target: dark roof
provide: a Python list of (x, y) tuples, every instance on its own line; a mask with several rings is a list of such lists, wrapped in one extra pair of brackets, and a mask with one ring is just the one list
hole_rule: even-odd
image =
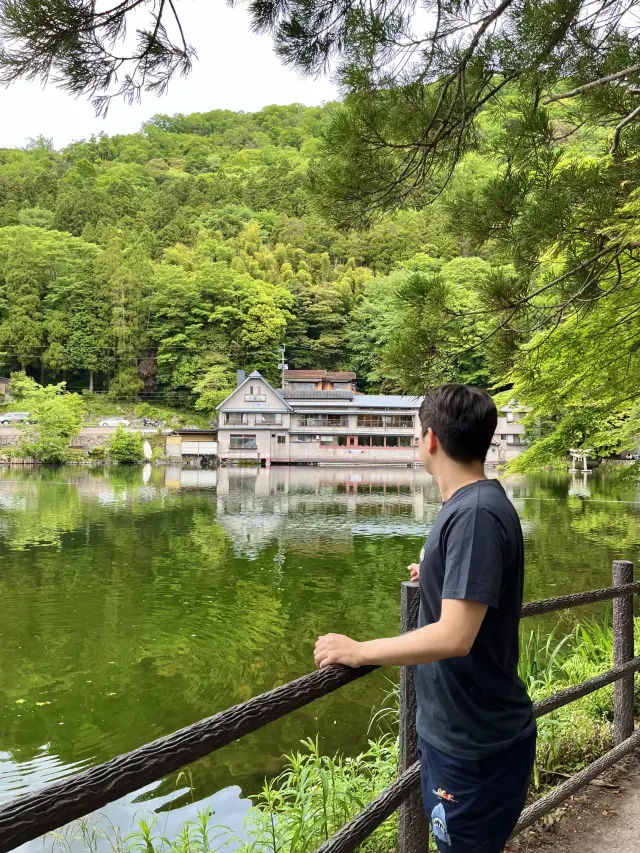
[(346, 400), (351, 401), (354, 396), (353, 392), (341, 390), (304, 390), (286, 389), (279, 392), (287, 400)]
[(344, 372), (316, 369), (314, 370), (284, 370), (284, 378), (287, 380), (298, 380), (302, 381), (309, 380), (320, 380), (324, 379), (332, 381), (352, 382), (356, 380), (356, 374), (353, 372)]
[(174, 434), (181, 435), (202, 434), (213, 435), (217, 435), (218, 431), (217, 429), (205, 428), (189, 427), (191, 428), (182, 428), (174, 430)]

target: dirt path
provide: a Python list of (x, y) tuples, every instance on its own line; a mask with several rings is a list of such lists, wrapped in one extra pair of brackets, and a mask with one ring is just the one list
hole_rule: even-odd
[(640, 754), (636, 754), (599, 778), (598, 785), (591, 785), (570, 800), (553, 815), (549, 816), (549, 823), (545, 826), (534, 828), (508, 848), (508, 853), (590, 853), (638, 853), (640, 849)]

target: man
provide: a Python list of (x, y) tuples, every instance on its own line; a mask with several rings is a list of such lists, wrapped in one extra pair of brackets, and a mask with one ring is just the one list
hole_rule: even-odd
[(531, 702), (517, 673), (519, 651), (518, 632), (524, 574), (523, 541), (519, 517), (500, 484), (485, 477), (484, 461), (497, 425), (497, 409), (487, 392), (469, 386), (447, 384), (428, 394), (421, 405), (419, 452), (422, 463), (438, 484), (443, 504), (422, 551), (420, 563), (409, 567), (413, 578), (420, 581), (420, 613), (418, 630), (398, 637), (361, 642), (334, 633), (318, 638), (314, 657), (319, 668), (338, 663), (354, 667), (365, 665), (414, 665), (423, 798), (439, 852), (447, 853), (501, 853), (524, 805), (535, 754), (536, 728)]

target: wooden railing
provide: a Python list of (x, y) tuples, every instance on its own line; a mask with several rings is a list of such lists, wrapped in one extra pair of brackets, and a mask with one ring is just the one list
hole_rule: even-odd
[[(82, 817), (169, 774), (371, 672), (375, 666), (354, 670), (339, 665), (312, 673), (76, 775), (0, 805), (0, 853), (8, 851)], [(613, 565), (613, 587), (525, 604), (521, 615), (534, 616), (580, 605), (614, 600), (614, 667), (602, 674), (565, 689), (533, 706), (537, 718), (615, 682), (614, 714), (615, 746), (600, 758), (524, 810), (514, 835), (531, 825), (640, 745), (640, 730), (634, 732), (634, 674), (640, 670), (640, 657), (634, 657), (633, 626), (633, 600), (640, 592), (640, 583), (633, 583), (633, 563), (617, 560)], [(320, 847), (316, 853), (350, 853), (396, 810), (400, 809), (398, 853), (423, 853), (427, 848), (428, 827), (421, 801), (419, 763), (415, 761), (417, 742), (415, 721), (416, 703), (411, 668), (402, 668), (400, 686), (400, 775), (396, 781)], [(402, 631), (410, 631), (417, 626), (419, 595), (418, 583), (403, 583), (402, 588)]]

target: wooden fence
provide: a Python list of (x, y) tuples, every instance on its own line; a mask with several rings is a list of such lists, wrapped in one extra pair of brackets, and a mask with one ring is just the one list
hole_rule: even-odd
[[(32, 793), (22, 795), (0, 806), (0, 853), (8, 851), (82, 817), (177, 770), (295, 710), (371, 672), (375, 666), (353, 670), (339, 665), (312, 673), (99, 765)], [(640, 657), (634, 657), (633, 613), (634, 596), (640, 594), (640, 582), (633, 583), (633, 563), (619, 560), (613, 563), (613, 587), (524, 604), (522, 616), (533, 616), (587, 604), (614, 600), (614, 667), (607, 672), (565, 689), (533, 706), (537, 718), (615, 682), (614, 718), (615, 744), (611, 750), (523, 811), (514, 835), (533, 824), (640, 745), (640, 730), (634, 731), (634, 674), (640, 670)], [(427, 848), (428, 827), (421, 801), (419, 763), (415, 761), (417, 742), (415, 719), (416, 710), (412, 668), (402, 668), (400, 686), (400, 774), (396, 781), (320, 847), (316, 853), (350, 853), (396, 810), (400, 809), (398, 853), (423, 853)], [(402, 584), (402, 631), (410, 631), (417, 626), (419, 595), (418, 583)]]

